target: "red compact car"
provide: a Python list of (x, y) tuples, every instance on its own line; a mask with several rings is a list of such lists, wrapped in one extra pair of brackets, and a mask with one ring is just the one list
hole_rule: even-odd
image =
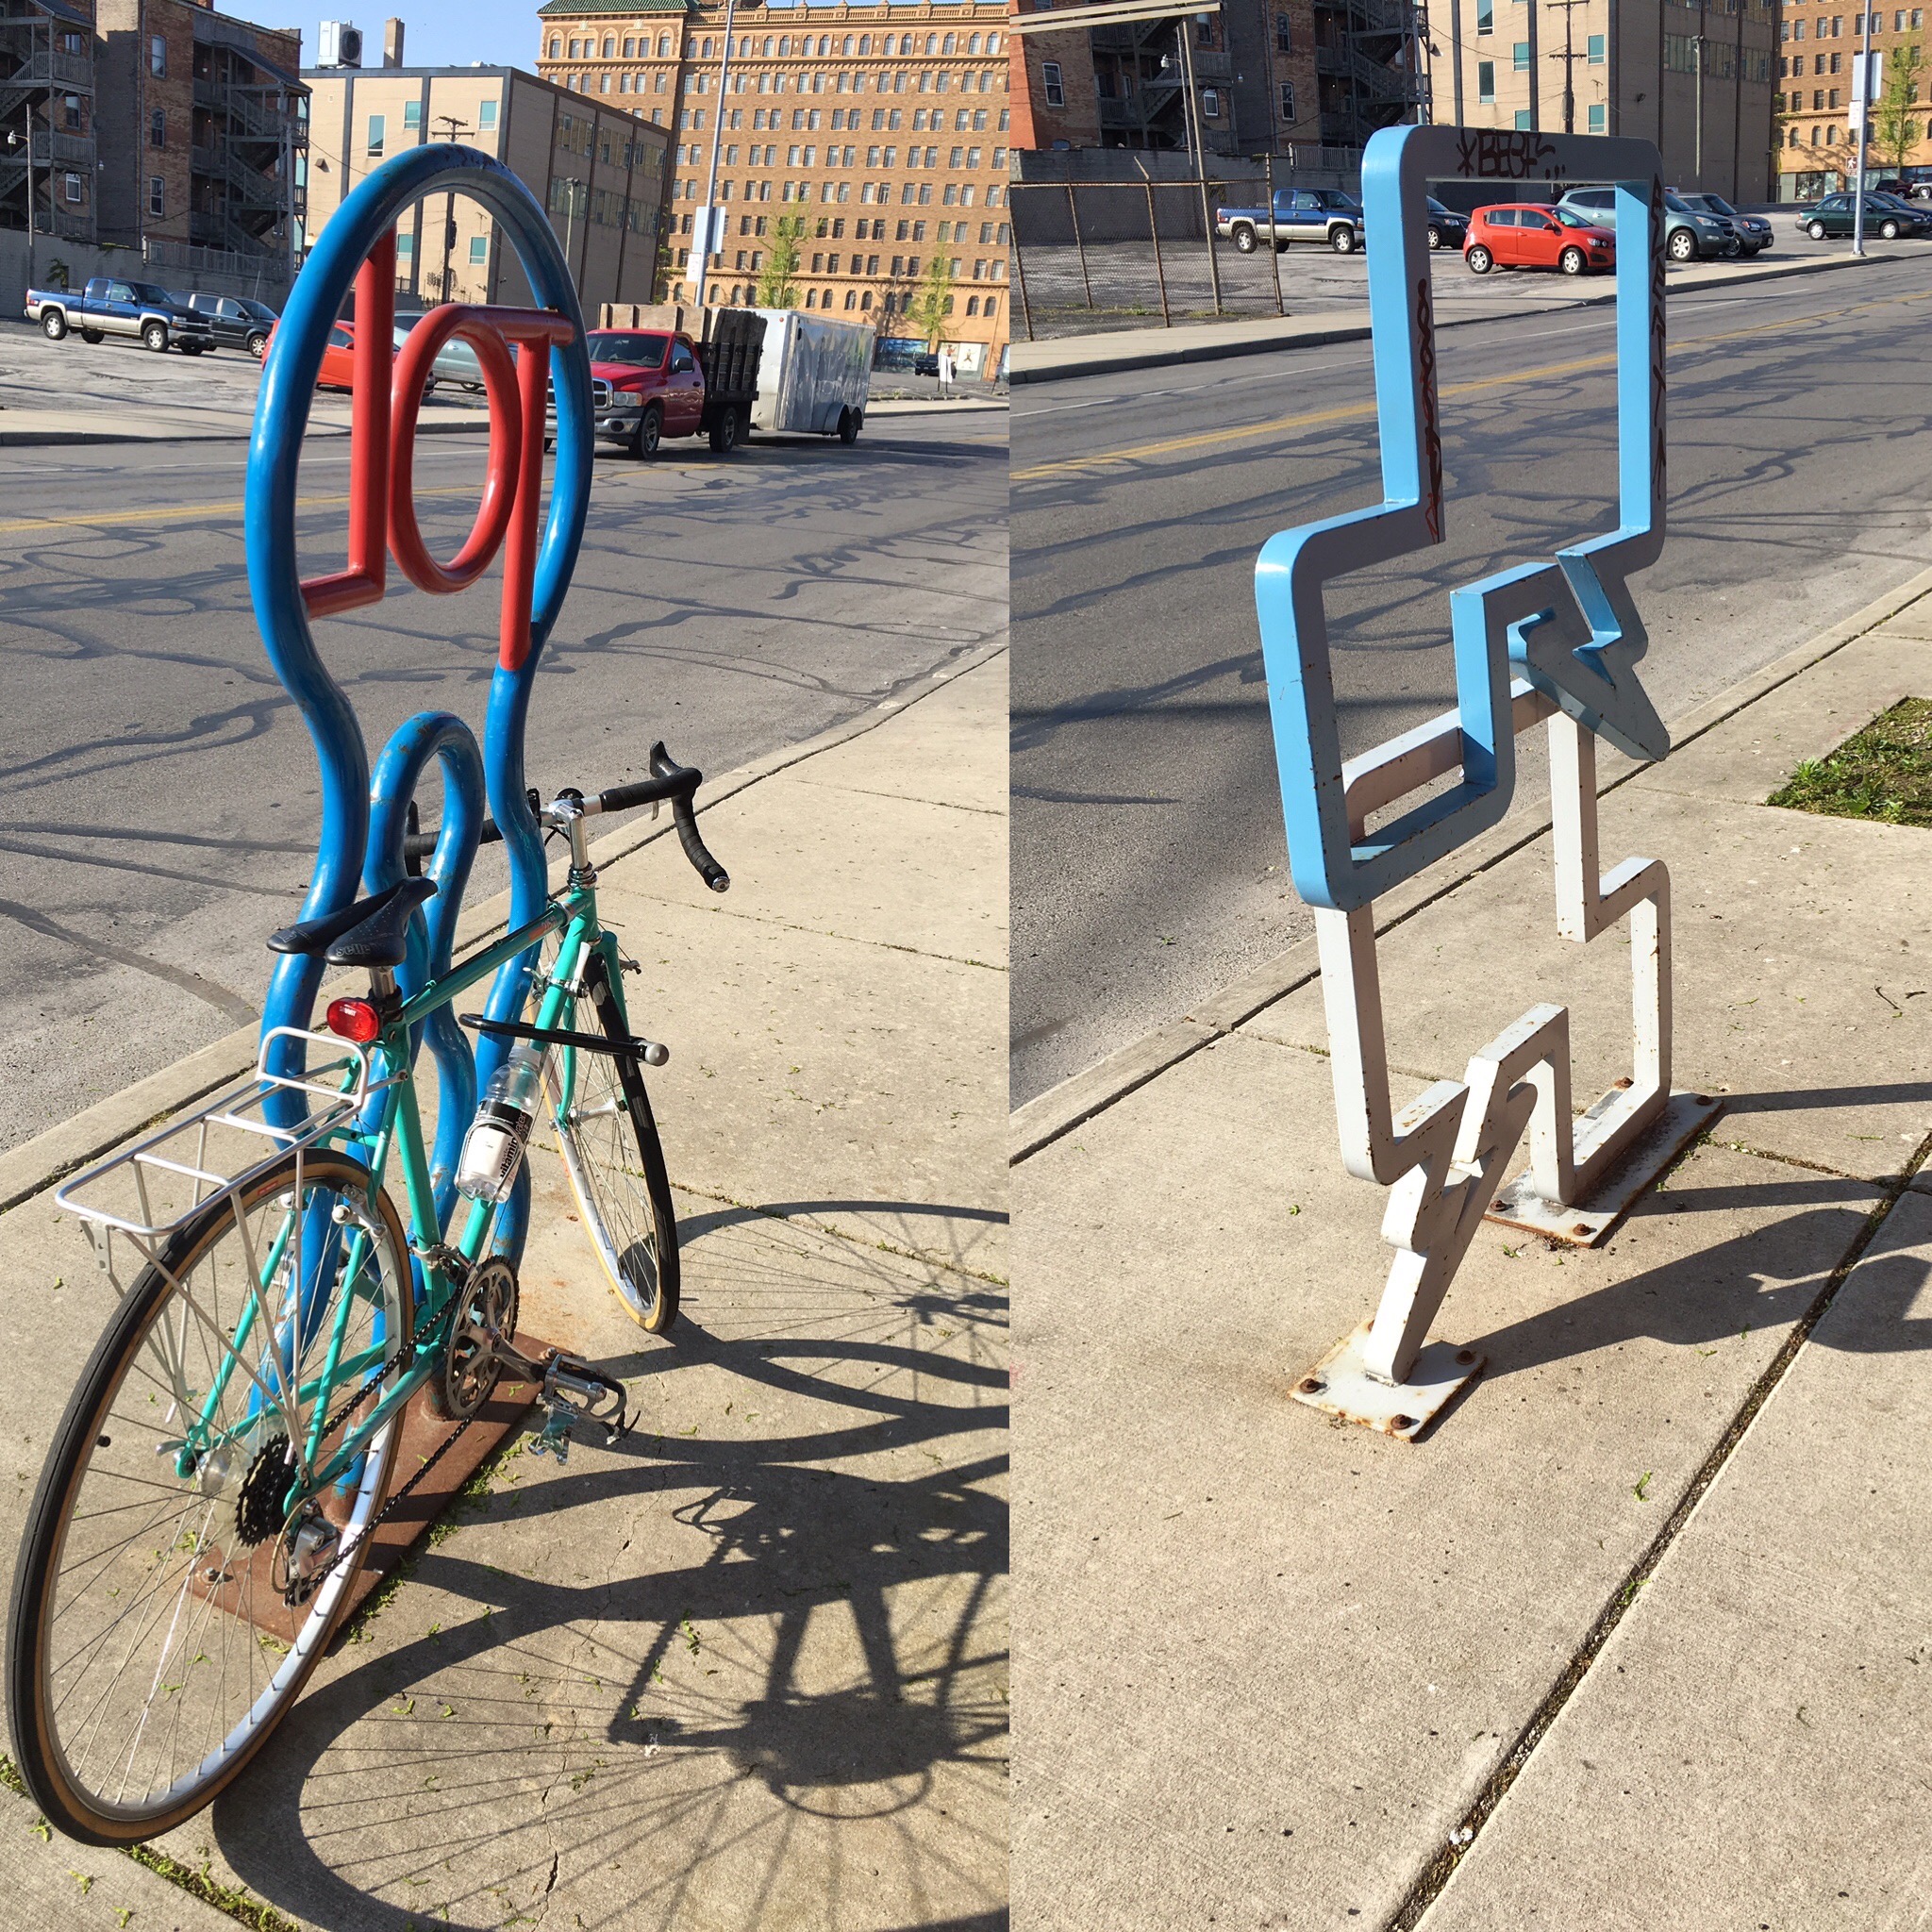
[(1535, 205), (1503, 205), (1475, 209), (1463, 250), (1466, 265), (1475, 274), (1488, 274), (1491, 267), (1552, 268), (1569, 275), (1615, 267), (1615, 243), (1613, 231), (1591, 225), (1569, 209)]

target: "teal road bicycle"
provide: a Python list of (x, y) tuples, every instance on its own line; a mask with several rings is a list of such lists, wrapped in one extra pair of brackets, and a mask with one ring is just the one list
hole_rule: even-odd
[[(578, 1358), (519, 1352), (517, 1275), (501, 1223), (533, 1118), (553, 1128), (584, 1227), (615, 1292), (643, 1328), (662, 1335), (676, 1318), (679, 1281), (674, 1204), (642, 1074), (667, 1053), (630, 1030), (618, 939), (600, 920), (585, 826), (599, 812), (669, 801), (686, 854), (715, 891), (729, 881), (699, 840), (691, 802), (700, 776), (654, 747), (650, 780), (589, 798), (567, 791), (536, 814), (570, 848), (570, 875), (532, 920), (448, 971), (423, 973), (418, 909), (438, 893), (434, 879), (415, 876), (272, 937), (275, 951), (368, 974), (368, 994), (332, 1002), (326, 1032), (269, 1026), (253, 1078), (59, 1189), (59, 1206), (82, 1217), (121, 1297), (56, 1430), (27, 1524), (12, 1593), (7, 1669), (16, 1762), (37, 1804), (63, 1834), (106, 1845), (166, 1833), (208, 1803), (258, 1753), (317, 1665), (384, 1516), (428, 1471), (396, 1482), (403, 1409), (420, 1392), (431, 1413), (459, 1430), (507, 1374), (536, 1387), (542, 1421), (532, 1446), (562, 1456), (576, 1426), (625, 1427), (623, 1386)], [(453, 1002), (525, 958), (535, 958), (525, 1019), (462, 1021), (511, 1044), (451, 1172), (434, 1172), (412, 1074), (412, 1044), (451, 1024)], [(406, 1212), (385, 1189), (391, 1159), (400, 1168)]]

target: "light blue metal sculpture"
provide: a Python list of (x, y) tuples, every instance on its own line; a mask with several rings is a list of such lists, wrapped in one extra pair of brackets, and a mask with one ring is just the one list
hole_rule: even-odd
[[(519, 178), (495, 158), (461, 146), (424, 145), (390, 160), (354, 191), (325, 227), (297, 282), (266, 358), (246, 479), (247, 563), (253, 605), (273, 666), (307, 722), (322, 774), (323, 819), (317, 860), (301, 918), (320, 918), (402, 877), (408, 804), (432, 759), (440, 763), (444, 790), (440, 839), (427, 869), (439, 892), (412, 921), (409, 964), (397, 976), (406, 997), (446, 965), (487, 804), (503, 834), (511, 873), (511, 928), (537, 918), (547, 899), (541, 831), (525, 799), (523, 732), (540, 656), (569, 590), (587, 514), (593, 444), (588, 357), (575, 289), (547, 216)], [(505, 407), (521, 407), (524, 426), (518, 474), (504, 474), (493, 432), (491, 480), (461, 577), (418, 574), (400, 538), (418, 393), (390, 395), (396, 219), (428, 192), (453, 190), (486, 206), (512, 244), (541, 309), (469, 309), (458, 327), (480, 336), (494, 423)], [(483, 744), (451, 713), (423, 712), (400, 726), (377, 765), (373, 794), (367, 748), (353, 708), (318, 652), (309, 619), (380, 599), (391, 546), (420, 588), (451, 591), (475, 578), (501, 542), (505, 557), (503, 640), (490, 694)], [(298, 459), (325, 346), (352, 287), (357, 290), (357, 358), (348, 569), (304, 584), (298, 562), (295, 525)], [(439, 1130), (432, 1166), (439, 1208), (447, 1218), (458, 1143), (508, 1041), (486, 1035), (475, 1053), (445, 1009), (425, 1028), (440, 1075)], [(285, 955), (275, 967), (262, 1019), (264, 1041), (278, 1027), (308, 1028), (324, 968), (319, 958)], [(529, 956), (499, 974), (486, 1007), (491, 1020), (513, 1019), (524, 1009)], [(516, 1257), (527, 1225), (527, 1170), (497, 1219), (495, 1247)], [(548, 508), (538, 538), (546, 375), (555, 397), (556, 462)], [(299, 1073), (302, 1043), (284, 1033), (270, 1041), (270, 1072)], [(301, 1096), (283, 1091), (271, 1096), (273, 1124), (291, 1128), (300, 1121)], [(511, 375), (506, 341), (517, 344), (521, 367)]]
[[(1626, 581), (1662, 552), (1665, 488), (1663, 186), (1657, 151), (1645, 142), (1482, 129), (1406, 127), (1377, 131), (1365, 151), (1362, 182), (1384, 494), (1382, 505), (1276, 534), (1257, 560), (1256, 593), (1293, 880), (1316, 914), (1343, 1160), (1351, 1173), (1393, 1189), (1383, 1234), (1399, 1250), (1377, 1315), (1300, 1381), (1300, 1400), (1410, 1437), (1482, 1366), (1474, 1351), (1423, 1346), (1430, 1323), (1525, 1130), (1531, 1135), (1532, 1168), (1494, 1212), (1561, 1240), (1595, 1241), (1709, 1115), (1709, 1103), (1671, 1094), (1668, 876), (1660, 863), (1638, 859), (1597, 874), (1593, 738), (1646, 761), (1666, 756), (1670, 739), (1636, 674), (1648, 641)], [(1449, 600), (1457, 708), (1345, 763), (1341, 758), (1324, 594), (1330, 578), (1421, 552), (1444, 540), (1442, 465), (1424, 194), (1432, 179), (1508, 182), (1615, 182), (1619, 526), (1453, 591)], [(1572, 1124), (1567, 1011), (1540, 1005), (1474, 1058), (1462, 1082), (1442, 1081), (1397, 1117), (1391, 1103), (1374, 941), (1373, 901), (1500, 822), (1514, 794), (1514, 734), (1549, 719), (1559, 933), (1584, 942), (1628, 912), (1632, 917), (1636, 1072)], [(1372, 831), (1370, 817), (1451, 775), (1457, 780)]]

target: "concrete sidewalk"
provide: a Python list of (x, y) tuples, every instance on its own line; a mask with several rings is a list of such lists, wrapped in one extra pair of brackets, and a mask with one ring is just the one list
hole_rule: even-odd
[[(643, 1420), (616, 1450), (580, 1441), (564, 1470), (513, 1452), (387, 1604), (339, 1647), (263, 1757), (221, 1803), (156, 1848), (232, 1914), (120, 1857), (39, 1838), (26, 1802), (0, 1794), (0, 1870), (51, 1926), (210, 1927), (242, 1923), (354, 1932), (518, 1924), (727, 1932), (1005, 1923), (1005, 1239), (1006, 663), (1002, 650), (940, 675), (929, 690), (707, 788), (706, 837), (734, 875), (727, 898), (707, 893), (660, 824), (621, 827), (597, 846), (601, 907), (644, 971), (626, 990), (634, 1018), (674, 1052), (652, 1086), (680, 1213), (685, 1314), (669, 1341), (637, 1330), (601, 1283), (554, 1158), (533, 1155), (538, 1200), (522, 1275), (525, 1330), (588, 1354), (627, 1379)], [(37, 1191), (0, 1218), (14, 1337), (0, 1374), (0, 1428), (15, 1458), (0, 1536), (8, 1565), (57, 1408), (105, 1316), (79, 1233)], [(44, 1181), (215, 1078), (247, 1047), (241, 1036), (8, 1158), (13, 1189)], [(472, 941), (503, 913), (483, 906), (465, 924)]]
[[(1932, 691), (1932, 573), (1684, 726), (1662, 766), (1604, 765), (1603, 864), (1641, 852), (1674, 875), (1677, 1085), (1726, 1096), (1725, 1115), (1599, 1251), (1561, 1250), (1491, 1224), (1481, 1230), (1434, 1331), (1488, 1355), (1487, 1373), (1416, 1446), (1334, 1423), (1289, 1401), (1291, 1384), (1373, 1307), (1388, 1268), (1381, 1191), (1341, 1174), (1313, 944), (1030, 1108), (1018, 1124), (1020, 1574), (1027, 1580), (1017, 1695), (1026, 1715), (1014, 1830), (1018, 1922), (1067, 1932), (1120, 1927), (1759, 1928), (1921, 1926), (1932, 1801), (1923, 1745), (1932, 1716), (1932, 1405), (1920, 1357), (1932, 1328), (1932, 1196), (1912, 1185), (1932, 1144), (1932, 894), (1923, 831), (1768, 808), (1766, 795), (1900, 697)], [(1540, 999), (1571, 1005), (1579, 1106), (1628, 1070), (1628, 936), (1557, 941), (1542, 797), (1387, 907), (1381, 964), (1399, 1108)]]
[[(1014, 342), (1009, 382), (1016, 385), (1210, 360), (1370, 339), (1369, 308), (1365, 306), (1241, 321), (1219, 321)], [(1842, 255), (1773, 264), (1707, 262), (1686, 268), (1671, 267), (1671, 290), (1697, 291), (1869, 265), (1878, 258)], [(1520, 319), (1615, 303), (1613, 287), (1598, 294), (1485, 305), (1457, 313), (1439, 303), (1435, 319), (1438, 330), (1468, 324)]]

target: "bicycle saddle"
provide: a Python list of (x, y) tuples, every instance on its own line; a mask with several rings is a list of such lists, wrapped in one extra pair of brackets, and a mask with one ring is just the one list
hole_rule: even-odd
[(284, 954), (323, 955), (329, 964), (353, 967), (394, 967), (406, 961), (408, 920), (417, 908), (437, 893), (436, 882), (426, 877), (410, 877), (375, 896), (359, 900), (335, 913), (291, 925), (269, 936), (269, 949)]

